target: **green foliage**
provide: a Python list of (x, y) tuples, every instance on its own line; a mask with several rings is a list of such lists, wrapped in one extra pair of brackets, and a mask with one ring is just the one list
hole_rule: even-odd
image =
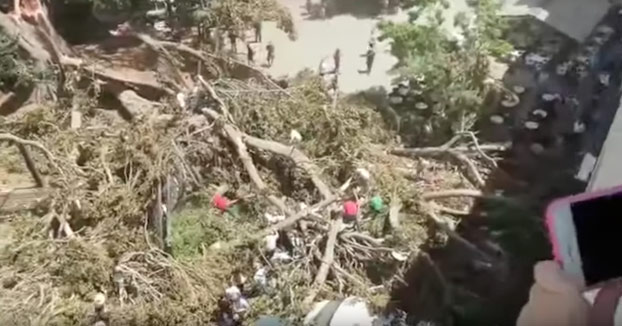
[(28, 87), (34, 83), (40, 73), (36, 71), (28, 61), (21, 59), (18, 55), (17, 37), (12, 37), (0, 31), (0, 89), (5, 90), (14, 89), (18, 87)]
[(461, 27), (467, 39), (475, 44), (472, 46), (478, 46), (480, 51), (491, 55), (495, 57), (503, 57), (509, 53), (512, 49), (512, 45), (503, 39), (503, 33), (507, 30), (508, 26), (507, 20), (498, 14), (502, 3), (494, 0), (475, 0), (470, 4), (474, 9), (476, 14), (473, 28), (463, 24)]
[(231, 208), (231, 212), (223, 213), (208, 206), (200, 206), (183, 209), (176, 213), (173, 219), (173, 233), (172, 237), (173, 247), (173, 253), (176, 257), (181, 259), (194, 257), (202, 253), (202, 249), (208, 247), (218, 241), (226, 242), (241, 235), (242, 230), (248, 231), (249, 233), (257, 228), (257, 222), (253, 223), (247, 219), (245, 215), (239, 214), (239, 209), (236, 210), (237, 206)]
[[(248, 93), (235, 99), (230, 105), (232, 114), (240, 127), (249, 134), (267, 139), (273, 139), (285, 143), (289, 143), (289, 134), (292, 129), (298, 130), (304, 139), (296, 146), (312, 159), (319, 160), (324, 174), (328, 180), (341, 180), (342, 173), (351, 173), (354, 162), (364, 158), (370, 143), (385, 143), (392, 137), (386, 130), (383, 120), (375, 110), (359, 103), (340, 102), (335, 110), (326, 104), (330, 100), (322, 90), (320, 78), (300, 76), (299, 81), (293, 81), (289, 90), (291, 97), (276, 97), (269, 93)], [(288, 174), (285, 180), (305, 180), (300, 178), (301, 169), (287, 163), (277, 169), (281, 173)], [(307, 187), (303, 184), (294, 184), (288, 194), (298, 200), (304, 200)]]
[[(226, 30), (234, 30), (241, 31), (250, 29), (256, 21), (277, 21), (277, 26), (290, 35), (290, 37), (295, 38), (295, 32), (292, 17), (288, 10), (276, 0), (180, 0), (173, 1), (167, 0), (160, 0), (157, 8), (164, 8), (163, 2), (171, 2), (174, 9), (174, 18), (183, 23), (194, 25), (203, 24), (210, 27), (216, 27)], [(155, 9), (154, 1), (150, 0), (65, 0), (65, 3), (93, 3), (93, 11), (109, 15), (133, 13)]]
[(295, 38), (295, 32), (293, 22), (291, 15), (287, 9), (279, 4), (277, 0), (217, 0), (209, 2), (208, 8), (201, 10), (201, 15), (195, 14), (195, 19), (200, 19), (209, 26), (242, 31), (252, 28), (253, 24), (256, 22), (269, 20), (277, 22), (277, 26), (282, 29), (293, 38)]
[(541, 216), (534, 212), (541, 211), (525, 205), (518, 201), (510, 201), (491, 200), (482, 202), (482, 209), (487, 212), (488, 218), (488, 226), (504, 249), (514, 258), (519, 259), (524, 262), (532, 263), (547, 258), (547, 253), (551, 252), (548, 240)]
[[(414, 101), (395, 108), (401, 119), (401, 130), (411, 142), (417, 143), (442, 142), (457, 132), (471, 128), (480, 110), (487, 91), (485, 83), (489, 69), (489, 56), (501, 56), (509, 50), (508, 43), (500, 39), (503, 32), (503, 20), (497, 15), (498, 5), (491, 0), (480, 0), (473, 8), (475, 16), (470, 20), (466, 14), (461, 14), (456, 17), (455, 26), (460, 35), (454, 38), (443, 26), (444, 19), (442, 14), (446, 4), (439, 1), (428, 1), (411, 15), (410, 21), (403, 23), (384, 22), (378, 25), (382, 33), (380, 40), (389, 39), (391, 42), (391, 53), (399, 59), (395, 71), (398, 75), (397, 81), (409, 81)], [(431, 109), (423, 111), (414, 109), (412, 103), (425, 103)]]

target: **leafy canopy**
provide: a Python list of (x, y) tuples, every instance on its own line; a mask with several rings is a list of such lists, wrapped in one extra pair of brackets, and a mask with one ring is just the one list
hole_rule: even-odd
[(423, 113), (410, 105), (402, 105), (395, 108), (402, 121), (402, 132), (406, 132), (414, 143), (426, 143), (433, 139), (443, 141), (456, 132), (465, 131), (473, 125), (487, 92), (486, 81), (489, 70), (489, 61), (491, 56), (504, 56), (512, 47), (501, 38), (504, 26), (503, 18), (498, 15), (499, 5), (493, 0), (482, 0), (472, 3), (472, 14), (461, 13), (455, 17), (453, 27), (446, 27), (444, 12), (448, 5), (445, 1), (429, 0), (420, 4), (411, 14), (410, 20), (404, 23), (380, 22), (381, 40), (388, 39), (391, 43), (391, 53), (399, 59), (394, 71), (398, 76), (397, 81), (409, 81), (411, 89), (417, 92), (415, 96), (417, 103), (424, 102), (431, 108)]

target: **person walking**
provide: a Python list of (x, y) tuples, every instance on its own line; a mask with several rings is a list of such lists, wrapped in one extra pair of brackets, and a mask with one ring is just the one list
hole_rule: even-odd
[(275, 56), (275, 47), (273, 43), (271, 42), (269, 42), (266, 47), (267, 55), (267, 60), (268, 66), (272, 66)]
[(254, 60), (255, 50), (252, 48), (251, 43), (247, 43), (247, 62), (250, 66), (250, 64), (254, 64)]
[(260, 21), (258, 21), (253, 24), (253, 25), (255, 36), (255, 42), (262, 42), (262, 22)]
[(335, 74), (339, 73), (340, 67), (340, 65), (341, 53), (339, 48), (337, 48), (334, 53), (333, 55), (334, 63), (334, 72)]
[(217, 27), (214, 31), (215, 44), (215, 48), (216, 52), (219, 52), (223, 50), (225, 45), (225, 40), (223, 32), (219, 29)]
[(364, 55), (366, 59), (366, 73), (369, 75), (373, 66), (374, 61), (375, 57), (375, 49), (374, 44), (370, 41), (369, 46), (367, 51)]

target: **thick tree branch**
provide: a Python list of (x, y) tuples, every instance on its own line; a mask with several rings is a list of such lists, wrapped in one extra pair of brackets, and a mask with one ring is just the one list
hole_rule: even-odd
[(224, 101), (220, 98), (210, 83), (206, 81), (205, 80), (201, 75), (198, 75), (198, 79), (201, 84), (206, 90), (209, 94), (218, 104), (220, 108), (221, 112), (224, 116), (226, 118), (230, 121), (233, 122), (232, 116), (229, 112), (228, 108)]
[[(268, 151), (291, 158), (296, 164), (304, 169), (310, 176), (312, 181), (324, 199), (332, 198), (333, 194), (329, 187), (319, 176), (316, 172), (317, 168), (308, 157), (299, 150), (275, 141), (265, 140), (245, 134), (232, 127), (232, 125), (225, 123), (225, 129), (228, 134), (230, 130), (235, 130), (235, 133), (239, 134), (243, 142), (255, 148)], [(220, 119), (220, 115), (216, 112), (208, 109), (204, 109), (203, 112), (206, 116), (216, 120)]]
[(5, 133), (0, 133), (0, 141), (8, 141), (13, 142), (19, 145), (23, 145), (30, 146), (34, 147), (40, 150), (46, 157), (50, 162), (54, 168), (62, 174), (62, 171), (56, 162), (56, 159), (52, 153), (44, 146), (40, 143), (35, 141), (26, 140), (18, 137), (11, 134)]
[(327, 238), (325, 250), (322, 259), (320, 267), (316, 275), (313, 283), (313, 287), (303, 301), (303, 306), (310, 306), (315, 299), (321, 287), (325, 282), (334, 259), (334, 250), (338, 234), (341, 229), (342, 223), (342, 218), (338, 216), (332, 223)]
[(35, 182), (38, 187), (46, 187), (47, 185), (45, 179), (41, 175), (36, 166), (31, 156), (29, 151), (26, 146), (22, 144), (18, 144), (17, 146), (20, 152), (24, 159), (25, 163)]
[(420, 206), (428, 218), (433, 222), (453, 240), (460, 244), (467, 249), (476, 255), (483, 259), (487, 261), (492, 261), (491, 257), (487, 254), (479, 249), (472, 243), (460, 235), (450, 226), (448, 222), (443, 219), (434, 212), (434, 208), (428, 204), (424, 202), (420, 202)]
[(451, 148), (443, 146), (430, 147), (412, 148), (397, 148), (389, 149), (389, 153), (393, 155), (412, 157), (423, 156), (429, 156), (440, 155), (446, 153), (450, 149), (454, 151), (461, 152), (471, 152), (478, 151), (487, 152), (485, 151), (495, 152), (504, 151), (510, 148), (510, 144), (484, 144), (477, 147), (473, 146), (458, 146)]
[(485, 187), (485, 182), (474, 163), (463, 153), (453, 150), (449, 150), (446, 152), (464, 165), (472, 180), (477, 186), (481, 187)]
[(225, 123), (222, 127), (227, 138), (233, 143), (242, 162), (252, 182), (261, 193), (266, 195), (267, 199), (282, 211), (288, 215), (291, 215), (291, 211), (287, 207), (283, 201), (275, 196), (267, 193), (268, 189), (266, 185), (260, 176), (248, 152), (245, 144), (242, 140), (242, 133), (234, 126)]
[(468, 197), (481, 198), (486, 196), (480, 191), (472, 189), (449, 189), (451, 190), (446, 190), (430, 192), (423, 193), (421, 196), (422, 199), (427, 200), (444, 198), (451, 197)]
[(217, 55), (197, 50), (183, 44), (172, 42), (156, 40), (153, 40), (163, 47), (170, 48), (194, 57), (199, 60), (205, 62), (209, 62), (210, 59), (219, 61), (222, 64), (227, 64), (234, 63), (234, 64), (245, 68), (260, 79), (281, 92), (291, 97), (289, 93), (276, 84), (273, 80), (268, 77), (260, 70), (241, 61), (231, 58), (223, 58)]
[(312, 213), (323, 209), (339, 199), (336, 197), (332, 197), (323, 200), (311, 207), (308, 207), (289, 217), (261, 231), (259, 237), (262, 237), (269, 234), (273, 234), (274, 232), (288, 227), (293, 225), (301, 219), (307, 216)]
[(91, 76), (116, 85), (116, 89), (114, 86), (108, 86), (113, 93), (120, 93), (119, 84), (124, 88), (132, 89), (142, 97), (151, 100), (158, 100), (165, 95), (174, 96), (175, 92), (161, 84), (158, 80), (157, 74), (152, 71), (141, 71), (125, 67), (112, 69), (94, 64), (85, 65), (81, 59), (69, 57), (62, 57), (61, 61), (63, 65), (77, 69), (82, 69), (89, 78)]
[(247, 135), (243, 139), (247, 144), (253, 147), (271, 152), (291, 158), (295, 163), (303, 168), (310, 176), (312, 181), (320, 193), (325, 199), (333, 196), (331, 191), (328, 185), (324, 183), (317, 173), (317, 168), (308, 157), (299, 150), (294, 147), (285, 145), (274, 141), (266, 140)]

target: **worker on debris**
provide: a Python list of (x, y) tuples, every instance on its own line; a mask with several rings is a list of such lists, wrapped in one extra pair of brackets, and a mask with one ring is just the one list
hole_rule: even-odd
[(258, 42), (262, 42), (262, 22), (260, 21), (258, 21), (253, 24), (253, 25), (255, 37), (255, 41)]
[(273, 43), (271, 42), (269, 42), (266, 47), (267, 55), (267, 60), (268, 66), (272, 66), (275, 56), (275, 48)]
[(338, 74), (334, 74), (330, 81), (329, 90), (332, 90), (336, 96), (338, 89), (339, 85)]
[(326, 5), (325, 1), (322, 1), (322, 2), (319, 7), (319, 11), (318, 14), (319, 18), (324, 19), (326, 18), (327, 7), (327, 3)]
[(339, 48), (337, 48), (334, 53), (333, 55), (334, 63), (334, 74), (339, 73), (340, 67), (340, 65), (341, 53)]
[(214, 32), (215, 46), (215, 50), (218, 52), (222, 50), (223, 50), (225, 42), (224, 37), (223, 31), (222, 31), (217, 28), (216, 28)]
[(255, 52), (250, 43), (247, 43), (247, 62), (249, 65), (254, 63), (254, 58)]
[(232, 52), (237, 53), (237, 34), (234, 30), (230, 30), (228, 33), (228, 37), (230, 41), (231, 47)]

